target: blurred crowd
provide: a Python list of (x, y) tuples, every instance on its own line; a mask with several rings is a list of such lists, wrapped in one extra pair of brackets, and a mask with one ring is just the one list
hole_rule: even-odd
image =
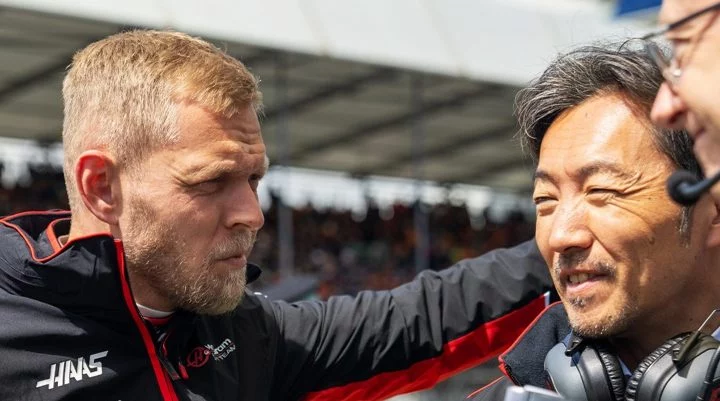
[[(352, 294), (362, 289), (388, 289), (408, 281), (417, 273), (416, 252), (417, 241), (413, 205), (396, 204), (386, 208), (372, 206), (361, 216), (349, 211), (328, 209), (318, 210), (310, 206), (292, 210), (295, 272), (317, 276), (319, 286), (317, 295), (321, 298), (340, 293)], [(464, 205), (440, 204), (422, 209), (426, 213), (429, 230), (428, 252), (425, 256), (430, 269), (439, 270), (465, 258), (477, 256), (495, 248), (513, 245), (532, 237), (535, 224), (519, 212), (511, 212), (495, 220), (487, 213), (480, 216), (471, 216)], [(68, 205), (65, 192), (62, 172), (49, 167), (31, 166), (29, 179), (19, 182), (8, 188), (0, 186), (0, 216), (28, 210), (67, 209)], [(274, 197), (270, 209), (265, 212), (265, 226), (258, 235), (256, 246), (249, 260), (264, 268), (259, 288), (277, 283), (282, 277), (279, 267), (278, 225), (278, 208), (280, 201)]]
[[(333, 210), (318, 210), (310, 206), (292, 210), (295, 272), (317, 275), (319, 279), (319, 297), (323, 299), (333, 294), (352, 294), (363, 289), (389, 289), (408, 281), (417, 273), (416, 252), (417, 240), (413, 205), (395, 204), (385, 210), (372, 205), (363, 216), (354, 215), (351, 211)], [(465, 258), (477, 256), (495, 248), (513, 245), (533, 237), (534, 232), (534, 222), (528, 220), (522, 212), (512, 212), (503, 217), (501, 221), (494, 221), (487, 213), (473, 219), (464, 205), (440, 204), (424, 208), (429, 224), (429, 244), (427, 258), (429, 268), (435, 270), (443, 269)], [(279, 280), (280, 274), (274, 267), (278, 267), (277, 222), (279, 202), (273, 200), (271, 209), (265, 212), (266, 223), (258, 238), (251, 260), (266, 268), (263, 274), (264, 285), (271, 284), (273, 280)]]
[[(69, 209), (65, 188), (63, 174), (59, 169), (43, 165), (29, 165), (28, 170), (29, 175), (9, 186), (0, 185), (0, 216), (7, 215), (23, 211), (36, 211), (52, 209)], [(2, 176), (3, 166), (0, 162), (0, 174)]]

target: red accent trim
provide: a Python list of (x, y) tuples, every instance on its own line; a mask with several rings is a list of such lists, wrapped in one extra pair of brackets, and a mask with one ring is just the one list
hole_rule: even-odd
[[(111, 233), (98, 233), (77, 237), (70, 240), (63, 246), (59, 249), (55, 249), (55, 246), (53, 245), (54, 252), (49, 256), (42, 258), (38, 258), (34, 248), (30, 239), (25, 232), (25, 231), (15, 224), (10, 222), (11, 219), (33, 215), (58, 215), (67, 216), (69, 212), (65, 211), (50, 211), (48, 212), (24, 212), (9, 216), (0, 219), (0, 224), (4, 225), (15, 230), (24, 240), (33, 260), (38, 263), (44, 263), (55, 257), (66, 248), (78, 241), (96, 237), (112, 237)], [(55, 223), (54, 220), (51, 225)]]
[(428, 388), (445, 379), (461, 371), (477, 365), (504, 351), (507, 347), (545, 307), (545, 298), (543, 294), (526, 305), (499, 318), (484, 324), (467, 334), (447, 343), (439, 356), (416, 363), (408, 368), (400, 371), (381, 373), (366, 380), (311, 393), (304, 397), (302, 401), (323, 401), (382, 400), (392, 396)]
[(179, 401), (179, 400), (167, 375), (163, 369), (156, 352), (155, 346), (151, 336), (140, 315), (135, 304), (127, 278), (124, 260), (124, 254), (122, 242), (118, 240), (115, 240), (118, 262), (118, 268), (122, 285), (123, 298), (136, 326), (140, 333), (149, 356), (151, 363), (163, 400), (168, 401)]
[(58, 219), (51, 222), (48, 226), (46, 232), (48, 239), (53, 249), (53, 254), (60, 253), (58, 252), (62, 249), (62, 245), (59, 240), (55, 232), (55, 227), (58, 222), (65, 221), (70, 221), (70, 217), (65, 219)]
[(178, 364), (180, 376), (185, 380), (187, 380), (189, 379), (189, 375), (185, 367), (182, 363), (180, 363)]
[(29, 211), (21, 212), (0, 218), (0, 221), (9, 220), (16, 218), (23, 217), (31, 215), (69, 215), (71, 211), (63, 210), (54, 210), (50, 211)]
[(499, 377), (492, 381), (488, 384), (474, 391), (467, 396), (466, 399), (469, 399), (480, 393), (500, 381), (504, 377)]

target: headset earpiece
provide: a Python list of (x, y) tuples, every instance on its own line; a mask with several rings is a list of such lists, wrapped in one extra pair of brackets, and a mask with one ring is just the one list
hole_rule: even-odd
[(545, 369), (548, 374), (551, 384), (556, 391), (568, 399), (576, 401), (623, 401), (625, 392), (625, 378), (619, 361), (603, 343), (596, 343), (583, 345), (581, 350), (574, 354), (575, 357), (567, 356), (565, 344), (559, 343), (547, 354), (545, 361)]
[[(650, 377), (646, 377), (646, 373), (652, 365), (657, 363), (659, 359), (667, 355), (668, 357), (664, 364), (667, 365), (667, 361), (671, 362), (672, 355), (668, 355), (669, 352), (675, 350), (680, 347), (683, 342), (690, 336), (690, 333), (684, 333), (672, 338), (659, 347), (639, 363), (636, 369), (628, 381), (626, 392), (626, 401), (635, 401), (638, 394), (638, 388), (643, 380)], [(665, 366), (662, 368), (672, 367), (673, 371), (675, 368), (673, 363), (671, 366)], [(671, 374), (673, 372), (667, 372)]]
[(678, 363), (673, 361), (674, 353), (678, 351), (689, 337), (691, 333), (684, 333), (669, 340), (641, 362), (629, 382), (625, 400), (632, 401), (672, 401), (695, 400), (700, 391), (714, 353), (720, 343), (709, 335), (701, 334), (698, 340), (692, 347), (685, 360)]
[[(545, 368), (553, 388), (567, 399), (579, 401), (694, 401), (701, 391), (712, 358), (720, 343), (709, 335), (702, 334), (683, 360), (678, 363), (673, 361), (673, 357), (689, 337), (691, 333), (684, 333), (669, 340), (653, 352), (640, 363), (626, 384), (625, 377), (620, 362), (604, 342), (584, 341), (571, 356), (566, 355), (567, 347), (563, 342), (558, 344), (546, 355)], [(715, 382), (719, 381), (716, 373)]]

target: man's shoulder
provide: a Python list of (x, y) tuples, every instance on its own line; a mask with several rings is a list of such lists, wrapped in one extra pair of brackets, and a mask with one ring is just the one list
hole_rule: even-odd
[(272, 315), (273, 301), (266, 295), (261, 292), (248, 289), (247, 288), (241, 302), (233, 311), (220, 317), (224, 319), (239, 320), (248, 319), (257, 321), (253, 324), (259, 324), (258, 318), (263, 315), (270, 316)]
[(0, 248), (4, 249), (8, 246), (27, 248), (32, 247), (35, 243), (47, 230), (56, 220), (65, 220), (70, 218), (70, 213), (66, 211), (52, 210), (53, 211), (35, 212), (24, 212), (0, 217)]

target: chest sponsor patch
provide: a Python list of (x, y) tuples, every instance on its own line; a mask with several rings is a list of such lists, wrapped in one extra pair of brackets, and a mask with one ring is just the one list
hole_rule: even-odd
[(186, 359), (187, 366), (197, 368), (204, 366), (211, 357), (216, 361), (221, 361), (227, 358), (230, 354), (236, 350), (236, 346), (233, 341), (227, 338), (217, 346), (210, 344), (194, 348), (189, 354)]

